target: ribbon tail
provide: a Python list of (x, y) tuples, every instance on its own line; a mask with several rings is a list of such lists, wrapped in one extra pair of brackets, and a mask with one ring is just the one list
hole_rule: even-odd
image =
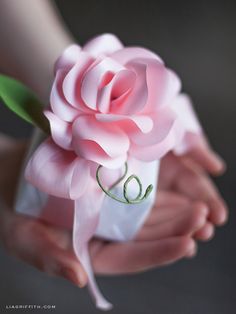
[(90, 259), (88, 248), (88, 244), (89, 243), (85, 244), (81, 251), (80, 258), (80, 260), (86, 270), (89, 282), (88, 283), (88, 289), (91, 295), (95, 302), (97, 308), (101, 309), (102, 310), (108, 310), (112, 309), (113, 305), (108, 301), (106, 300), (100, 291), (95, 279)]
[[(97, 308), (104, 310), (109, 310), (112, 308), (112, 304), (107, 301), (103, 296), (100, 291), (96, 283), (89, 254), (88, 245), (89, 241), (95, 233), (98, 224), (99, 218), (100, 208), (104, 197), (103, 193), (97, 187), (96, 183), (90, 182), (88, 190), (84, 195), (78, 199), (75, 200), (74, 213), (73, 236), (73, 248), (75, 253), (77, 257), (80, 261), (84, 268), (87, 274), (88, 278), (88, 288), (96, 304)], [(93, 195), (93, 197), (88, 197), (88, 195)]]

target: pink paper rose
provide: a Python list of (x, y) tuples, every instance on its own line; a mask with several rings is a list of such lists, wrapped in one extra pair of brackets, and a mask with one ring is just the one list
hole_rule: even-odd
[(162, 60), (154, 53), (146, 49), (137, 47), (124, 47), (116, 37), (107, 33), (92, 40), (82, 48), (77, 45), (73, 45), (66, 49), (57, 62), (55, 68), (55, 80), (52, 87), (50, 102), (50, 109), (44, 112), (50, 122), (52, 137), (55, 143), (64, 149), (73, 151), (79, 156), (109, 168), (121, 167), (127, 159), (128, 155), (147, 161), (158, 159), (173, 147), (181, 132), (173, 132), (176, 128), (177, 116), (170, 106), (180, 91), (180, 80), (172, 71), (166, 68)]
[(65, 198), (77, 199), (85, 192), (90, 179), (99, 164), (109, 168), (120, 168), (130, 156), (145, 161), (152, 161), (160, 158), (172, 148), (180, 154), (191, 147), (201, 130), (200, 126), (192, 109), (190, 100), (187, 96), (179, 93), (181, 85), (178, 77), (174, 72), (165, 67), (164, 63), (155, 53), (140, 47), (124, 47), (114, 35), (106, 34), (97, 37), (90, 41), (82, 48), (77, 45), (73, 45), (66, 49), (55, 64), (55, 77), (50, 96), (50, 107), (44, 112), (50, 123), (52, 137), (42, 143), (33, 155), (26, 168), (25, 176), (32, 184), (48, 194)]

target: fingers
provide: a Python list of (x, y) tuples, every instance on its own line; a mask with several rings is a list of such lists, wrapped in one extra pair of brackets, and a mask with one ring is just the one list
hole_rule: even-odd
[(7, 151), (14, 149), (15, 146), (17, 142), (16, 139), (8, 135), (1, 133), (0, 134), (0, 156)]
[(208, 205), (211, 210), (209, 216), (209, 220), (219, 226), (220, 226), (226, 223), (228, 219), (228, 209), (226, 204), (222, 198), (215, 198), (211, 197), (213, 198), (209, 198), (207, 202)]
[[(185, 235), (191, 235), (204, 226), (206, 222), (207, 218), (208, 210), (204, 204), (196, 203), (191, 206), (191, 209), (188, 208), (180, 212), (170, 219), (163, 222), (158, 223), (158, 219), (155, 225), (145, 225), (138, 234), (136, 238), (137, 241), (145, 241), (156, 240), (171, 237)], [(165, 209), (162, 210), (165, 212)]]
[(194, 238), (198, 240), (204, 241), (208, 241), (213, 238), (215, 230), (215, 229), (213, 224), (209, 222), (208, 221), (205, 225), (194, 234)]
[(189, 152), (185, 155), (188, 157), (195, 161), (195, 162), (208, 172), (213, 175), (218, 175), (223, 174), (226, 169), (226, 165), (224, 161), (217, 153), (213, 151), (207, 143), (206, 140), (202, 140), (200, 143)]
[(209, 221), (217, 225), (221, 225), (225, 223), (227, 219), (228, 215), (228, 210), (226, 205), (224, 201), (220, 195), (216, 187), (209, 177), (202, 172), (196, 170), (189, 165), (185, 164), (180, 170), (176, 178), (173, 185), (175, 190), (194, 200), (199, 200), (203, 202), (208, 206), (209, 210)]
[(172, 206), (182, 207), (187, 206), (190, 202), (189, 198), (188, 198), (185, 196), (175, 192), (166, 190), (162, 190), (158, 189), (155, 204), (155, 206), (162, 207), (174, 207)]
[(55, 276), (62, 277), (68, 280), (81, 288), (87, 284), (87, 276), (82, 266), (74, 255), (73, 252), (69, 252), (65, 250), (59, 249), (54, 246), (51, 250), (49, 254), (43, 259), (43, 266), (42, 270), (50, 275)]
[[(29, 218), (19, 217), (15, 213), (10, 226), (8, 224), (7, 232), (3, 233), (5, 247), (9, 253), (43, 271), (51, 275), (62, 277), (81, 287), (85, 286), (87, 282), (87, 277), (86, 273), (71, 249), (66, 247), (68, 242), (68, 235), (66, 231), (51, 227), (51, 229), (49, 226)], [(57, 229), (57, 233), (53, 231)]]
[[(192, 225), (191, 219), (195, 221), (194, 214), (194, 206), (196, 211), (196, 205), (204, 208), (208, 209), (205, 204), (201, 203), (196, 204), (196, 203), (188, 201), (185, 197), (182, 198), (183, 202), (176, 205), (174, 203), (169, 206), (165, 206), (165, 201), (164, 196), (166, 196), (166, 203), (170, 199), (173, 194), (179, 195), (176, 193), (159, 191), (159, 195), (164, 197), (161, 201), (160, 207), (158, 201), (156, 207), (155, 205), (145, 223), (145, 227), (149, 227), (151, 226), (159, 230), (160, 233), (162, 228), (159, 228), (159, 223), (160, 224), (165, 222), (164, 225), (174, 218), (178, 217), (179, 221), (181, 217), (185, 212), (193, 212), (193, 218), (190, 213), (189, 213), (189, 217), (190, 223), (189, 228), (191, 231), (191, 224), (194, 228), (194, 222)], [(196, 231), (192, 232), (194, 239), (204, 241), (208, 241), (213, 238), (215, 230), (214, 225), (207, 220), (204, 225), (200, 228), (196, 227)], [(198, 225), (198, 217), (195, 222), (196, 226)], [(185, 229), (187, 233), (189, 232), (188, 227)], [(178, 198), (177, 196), (176, 200), (182, 200)], [(175, 225), (177, 222), (175, 220)], [(187, 225), (185, 224), (187, 227), (188, 223), (187, 221)], [(206, 211), (209, 213), (209, 210)], [(145, 231), (144, 235), (147, 232)]]
[(191, 207), (192, 203), (190, 199), (185, 196), (178, 193), (161, 190), (158, 190), (155, 203), (145, 223), (147, 225), (151, 225), (155, 224), (159, 222), (163, 222), (170, 219), (174, 217), (184, 210), (188, 209)]
[(19, 150), (26, 150), (26, 148), (28, 144), (28, 140), (24, 139), (18, 140), (8, 135), (7, 135), (0, 133), (0, 158), (1, 158), (6, 155), (6, 154), (15, 152)]
[(111, 243), (103, 246), (103, 248), (95, 255), (93, 255), (93, 265), (96, 273), (103, 274), (124, 274), (138, 272), (172, 263), (186, 256), (193, 256), (196, 251), (196, 244), (194, 240), (189, 237), (183, 236), (181, 237), (174, 237), (160, 240), (139, 242), (132, 241), (123, 243)]
[(158, 224), (163, 223), (172, 219), (178, 216), (178, 217), (185, 211), (189, 210), (189, 206), (175, 206), (174, 204), (170, 206), (154, 206), (151, 212), (145, 222), (145, 225), (148, 226), (154, 226)]

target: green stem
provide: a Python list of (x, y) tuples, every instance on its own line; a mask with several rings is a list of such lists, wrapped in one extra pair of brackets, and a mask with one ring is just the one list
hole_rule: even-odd
[[(121, 198), (110, 192), (111, 190), (112, 189), (116, 186), (124, 179), (127, 174), (128, 170), (128, 165), (126, 161), (125, 166), (125, 171), (123, 175), (107, 190), (102, 184), (100, 178), (100, 171), (103, 165), (99, 165), (96, 172), (96, 177), (98, 184), (102, 190), (106, 195), (119, 202), (126, 204), (138, 204), (145, 200), (149, 196), (153, 189), (153, 185), (151, 184), (149, 185), (145, 191), (144, 195), (142, 197), (142, 191), (143, 189), (142, 184), (140, 180), (137, 176), (133, 174), (128, 177), (125, 182), (123, 186), (123, 193), (124, 199)], [(139, 191), (136, 197), (131, 199), (128, 195), (128, 186), (129, 184), (132, 180), (136, 181), (139, 187)]]
[(126, 176), (128, 171), (128, 166), (126, 161), (125, 163), (125, 170), (123, 175), (116, 181), (110, 186), (109, 190), (111, 190), (121, 182)]

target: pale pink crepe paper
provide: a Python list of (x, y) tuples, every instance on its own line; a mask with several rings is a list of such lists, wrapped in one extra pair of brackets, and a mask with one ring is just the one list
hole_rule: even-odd
[[(75, 201), (73, 236), (73, 246), (76, 254), (88, 274), (89, 282), (89, 287), (98, 307), (105, 310), (111, 308), (111, 304), (103, 298), (96, 285), (88, 253), (88, 242), (94, 234), (98, 223), (100, 209), (104, 195), (94, 178), (94, 168), (101, 165), (109, 169), (116, 169), (121, 168), (129, 156), (145, 161), (152, 161), (162, 158), (169, 150), (174, 150), (178, 153), (184, 153), (196, 143), (201, 134), (201, 128), (191, 106), (191, 102), (187, 96), (179, 93), (181, 86), (180, 80), (174, 72), (166, 68), (161, 58), (149, 50), (139, 47), (123, 47), (122, 43), (112, 34), (104, 34), (93, 39), (82, 48), (76, 44), (67, 48), (55, 63), (55, 79), (52, 87), (50, 99), (50, 107), (44, 112), (50, 123), (52, 137), (43, 142), (33, 155), (27, 166), (25, 173), (26, 179), (40, 190), (50, 195), (71, 199)], [(91, 198), (93, 203), (91, 207)]]

